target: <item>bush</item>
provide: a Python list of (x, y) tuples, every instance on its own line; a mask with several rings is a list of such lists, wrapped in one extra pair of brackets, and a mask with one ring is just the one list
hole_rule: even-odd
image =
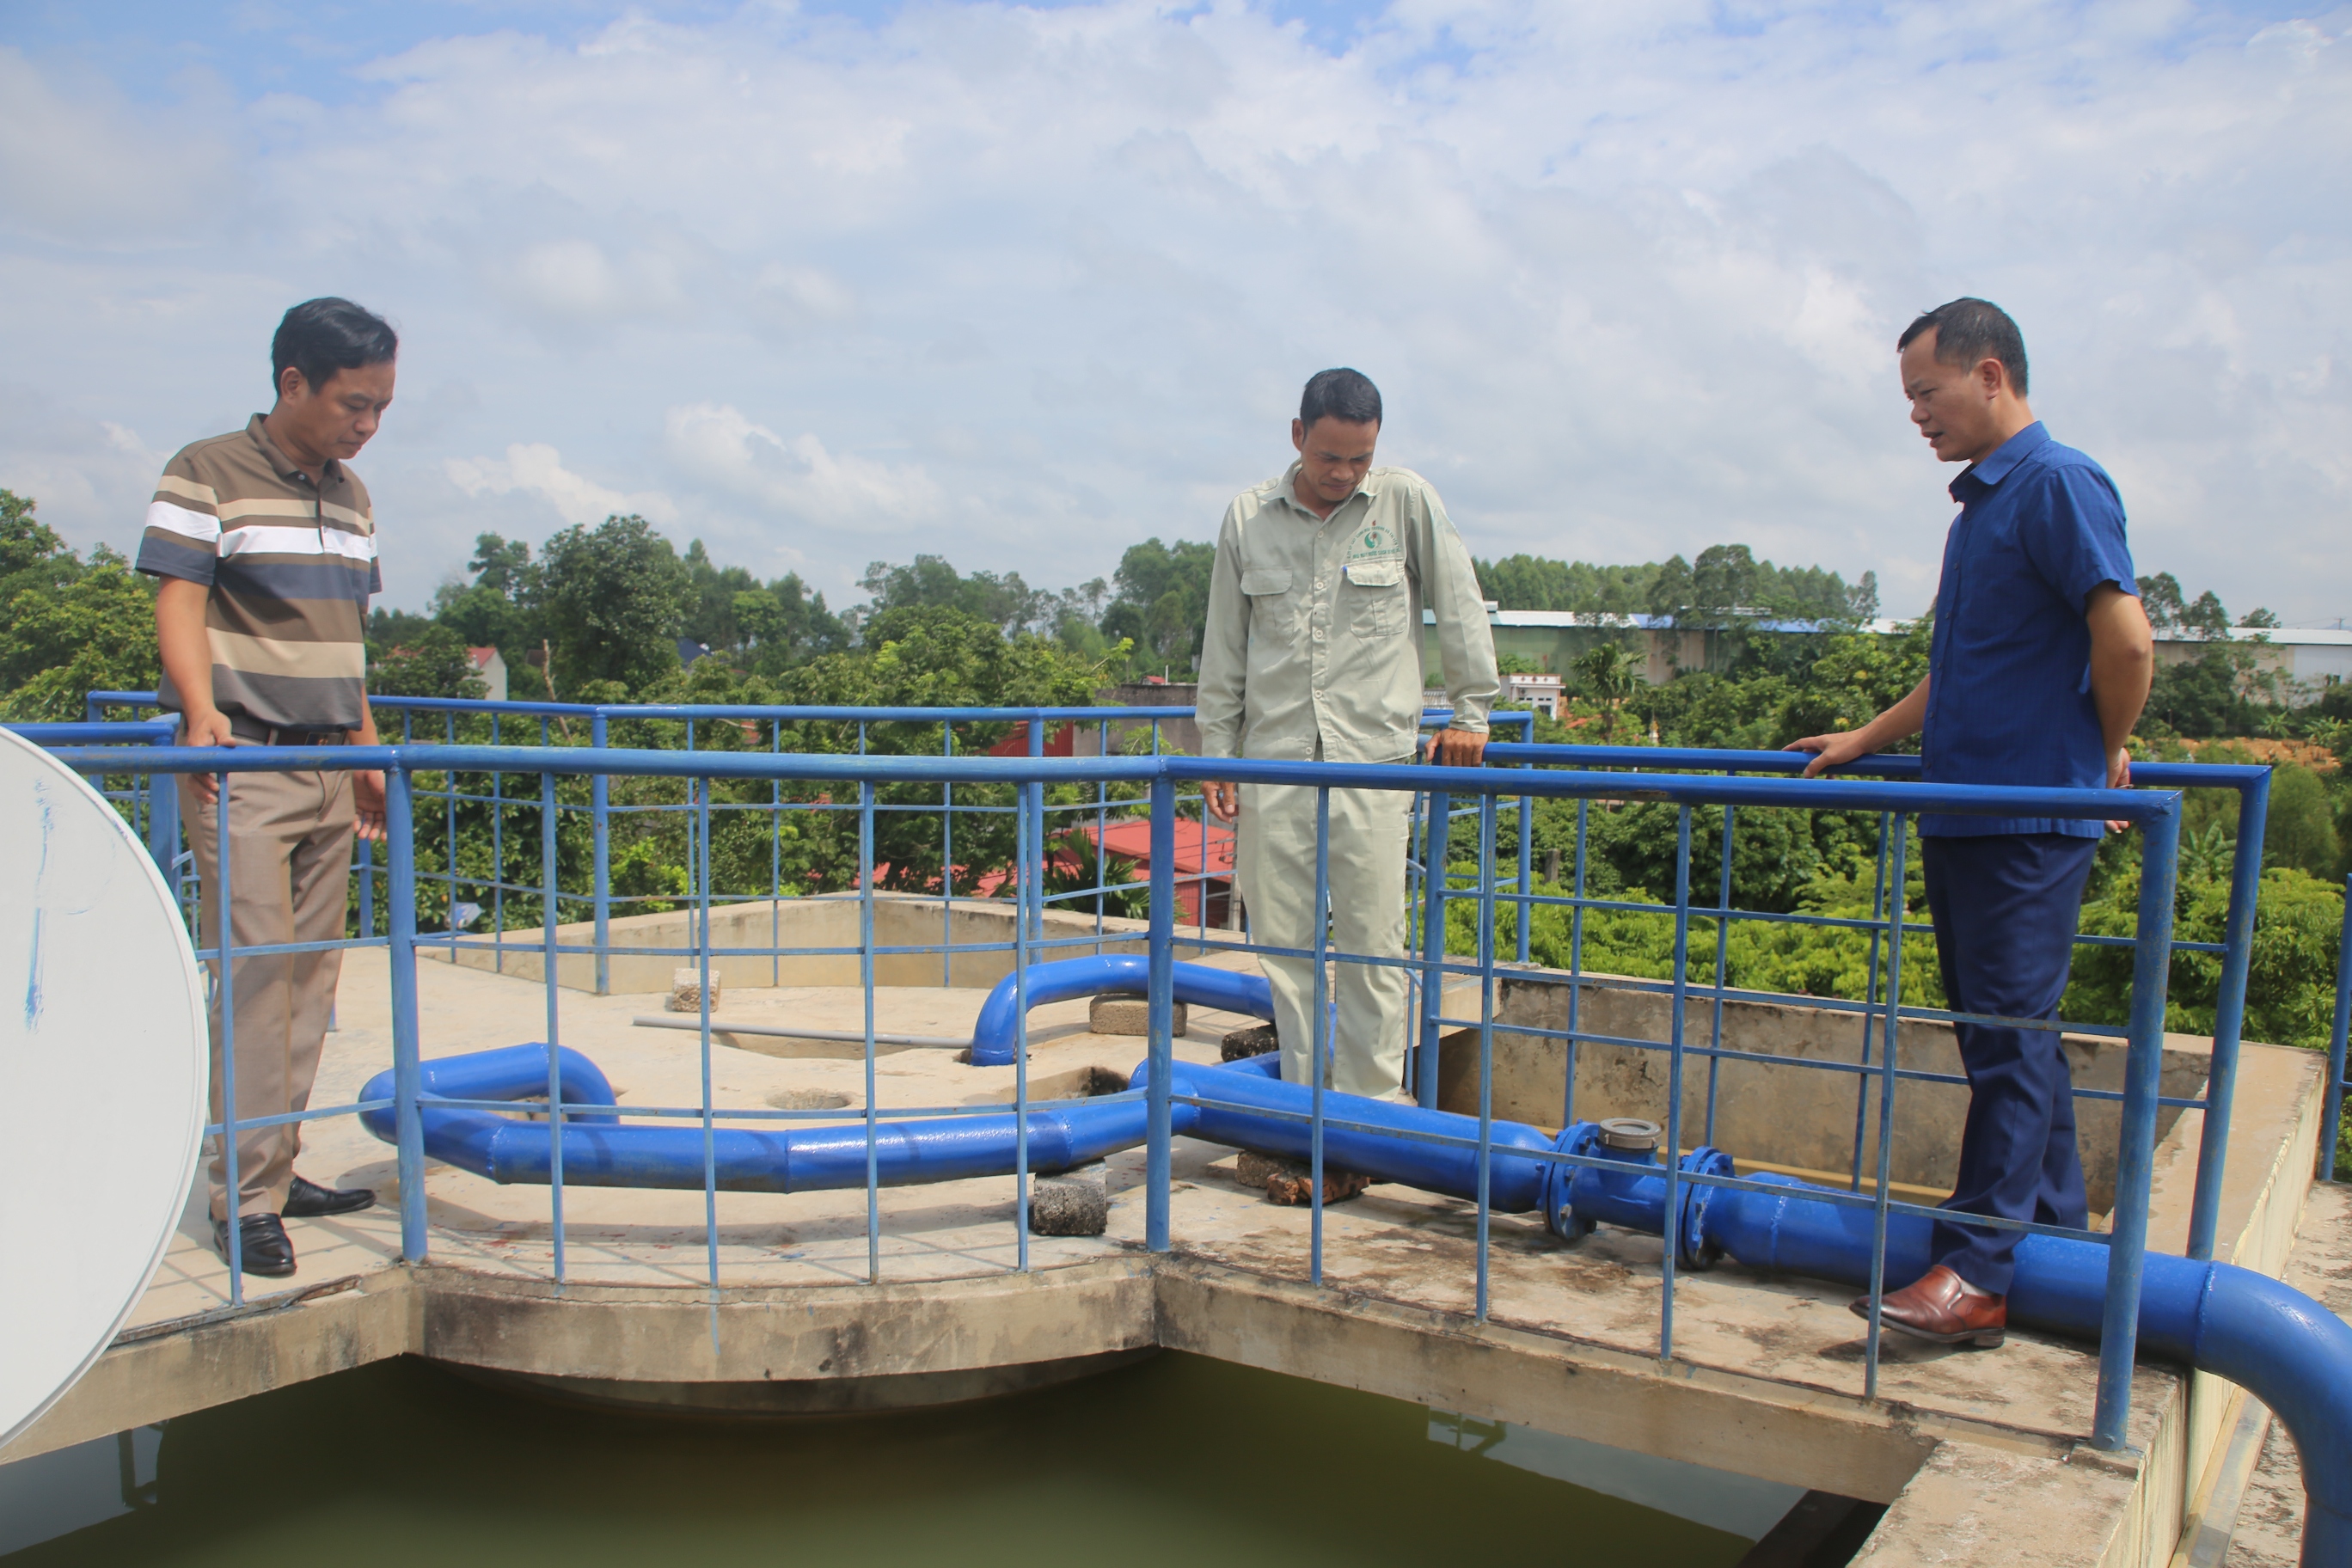
[[(2325, 1047), (2332, 1023), (2336, 962), (2345, 905), (2339, 889), (2294, 868), (2267, 870), (2263, 878), (2250, 967), (2243, 1038), (2276, 1044)], [(2078, 948), (2062, 1012), (2068, 1019), (2120, 1025), (2128, 1022), (2134, 952), (2126, 947)], [(2168, 990), (2167, 1028), (2178, 1032), (2210, 1036), (2217, 1011), (2221, 960), (2218, 953), (2175, 953)], [(2220, 943), (2225, 931), (2229, 889), (2226, 868), (2221, 876), (2183, 879), (2177, 894), (2175, 940)], [(2136, 865), (2117, 876), (2105, 894), (2084, 906), (2081, 929), (2087, 934), (2130, 936), (2137, 931), (2139, 875)]]

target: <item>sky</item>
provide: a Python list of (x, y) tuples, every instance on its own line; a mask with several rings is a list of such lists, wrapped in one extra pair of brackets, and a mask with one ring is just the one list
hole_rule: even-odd
[(2352, 8), (2147, 4), (1436, 0), (616, 5), (588, 0), (0, 5), (0, 479), (76, 545), (132, 550), (154, 475), (172, 452), (268, 406), (268, 338), (289, 304), (339, 293), (386, 314), (403, 333), (397, 399), (357, 468), (374, 494), (388, 605), (421, 608), (487, 531), (530, 541), (626, 510), (768, 578), (793, 570), (842, 606), (869, 562), (934, 553), (1053, 589), (1108, 574), (1141, 538), (1211, 540), (1232, 496), (1284, 468), (1299, 384), (1326, 365), (1355, 365), (1383, 389), (1381, 458), (1430, 478), (1474, 553), (1640, 562), (1736, 541), (1779, 563), (1878, 573), (1887, 612), (1916, 615), (1933, 597), (1951, 479), (1906, 423), (1894, 341), (1915, 312), (1964, 293), (2000, 301), (2025, 331), (2034, 411), (2118, 481), (2137, 567), (2311, 626), (2352, 613)]

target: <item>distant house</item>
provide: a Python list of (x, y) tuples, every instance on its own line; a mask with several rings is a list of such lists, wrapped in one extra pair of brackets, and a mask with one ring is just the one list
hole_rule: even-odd
[[(1194, 817), (1176, 821), (1173, 869), (1177, 924), (1201, 925), (1205, 896), (1207, 927), (1217, 930), (1237, 929), (1238, 910), (1234, 890), (1235, 832), (1230, 827)], [(1089, 820), (1076, 824), (1076, 832), (1095, 844), (1097, 858), (1129, 863), (1128, 880), (1148, 880), (1151, 867), (1150, 822), (1146, 818), (1124, 817), (1103, 824)], [(958, 889), (960, 897), (992, 898), (1000, 896), (1011, 879), (1004, 868), (988, 870)], [(1082, 870), (1080, 858), (1061, 844), (1048, 840), (1055, 868), (1067, 876)], [(1066, 912), (1089, 913), (1092, 904), (1082, 895), (1058, 901), (1055, 907)], [(1056, 825), (1048, 831), (1056, 836), (1068, 830)], [(959, 867), (959, 879), (968, 876), (967, 868)], [(887, 870), (877, 866), (877, 879)]]
[(1554, 720), (1559, 719), (1565, 678), (1557, 674), (1507, 674), (1502, 677), (1502, 700), (1528, 706)]
[[(1177, 923), (1197, 925), (1202, 922), (1202, 898), (1206, 897), (1206, 924), (1212, 929), (1234, 929), (1233, 887), (1235, 836), (1234, 829), (1204, 819), (1179, 819), (1174, 826), (1174, 887)], [(1132, 862), (1134, 880), (1148, 879), (1151, 867), (1150, 824), (1148, 819), (1125, 818), (1099, 826), (1094, 822), (1082, 823), (1079, 831), (1097, 844), (1100, 857)], [(1073, 900), (1062, 907), (1083, 910), (1083, 900)]]
[(698, 659), (709, 656), (710, 652), (708, 645), (692, 638), (681, 637), (675, 643), (680, 667), (690, 667)]
[(509, 698), (508, 668), (499, 651), (494, 647), (467, 647), (468, 659), (484, 684), (483, 696), (489, 700), (503, 701)]

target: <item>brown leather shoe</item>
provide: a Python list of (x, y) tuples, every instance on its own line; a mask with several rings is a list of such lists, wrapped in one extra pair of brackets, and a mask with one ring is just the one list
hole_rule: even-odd
[[(1884, 1296), (1880, 1320), (1885, 1328), (1931, 1342), (1992, 1348), (2000, 1346), (2005, 1339), (2006, 1297), (1974, 1295), (1964, 1289), (1958, 1275), (1948, 1267), (1937, 1265), (1915, 1283)], [(1866, 1320), (1870, 1312), (1867, 1296), (1853, 1300), (1849, 1310)]]

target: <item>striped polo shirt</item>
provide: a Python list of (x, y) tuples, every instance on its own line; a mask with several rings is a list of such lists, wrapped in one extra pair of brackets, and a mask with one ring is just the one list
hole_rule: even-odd
[[(136, 569), (153, 575), (205, 584), (210, 589), (206, 616), (215, 708), (271, 726), (357, 729), (365, 721), (364, 619), (370, 596), (381, 589), (371, 503), (365, 488), (347, 468), (330, 458), (316, 484), (273, 444), (257, 414), (244, 430), (192, 444), (167, 463), (149, 508)], [(167, 672), (158, 691), (167, 710), (184, 710)]]

